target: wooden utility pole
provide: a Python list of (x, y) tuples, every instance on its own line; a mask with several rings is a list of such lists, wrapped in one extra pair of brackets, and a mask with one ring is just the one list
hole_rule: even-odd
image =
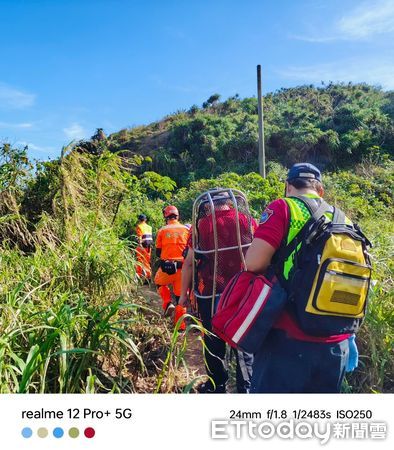
[(261, 70), (261, 65), (257, 65), (257, 89), (258, 111), (259, 138), (259, 157), (258, 155), (259, 162), (259, 172), (262, 177), (266, 179), (265, 156), (264, 129), (264, 124), (263, 101), (262, 93)]

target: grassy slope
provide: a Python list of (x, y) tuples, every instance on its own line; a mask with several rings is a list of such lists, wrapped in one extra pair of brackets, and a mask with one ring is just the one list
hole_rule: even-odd
[[(0, 242), (0, 392), (51, 392), (138, 391), (153, 388), (152, 380), (158, 377), (161, 390), (178, 389), (178, 374), (184, 343), (170, 338), (157, 315), (146, 311), (147, 304), (138, 294), (134, 277), (135, 265), (130, 241), (126, 240), (139, 212), (145, 211), (156, 229), (161, 225), (161, 207), (167, 202), (176, 202), (185, 220), (189, 220), (191, 204), (196, 195), (207, 188), (222, 185), (239, 188), (247, 193), (254, 213), (258, 218), (264, 204), (282, 194), (286, 168), (279, 164), (270, 164), (267, 181), (250, 171), (255, 169), (256, 132), (255, 99), (233, 99), (206, 108), (173, 115), (151, 126), (122, 131), (111, 136), (106, 144), (113, 150), (129, 151), (144, 156), (144, 160), (124, 160), (105, 151), (100, 157), (75, 153), (64, 157), (62, 161), (48, 164), (26, 178), (23, 153), (6, 164), (7, 170), (0, 173)], [(282, 91), (266, 99), (269, 151), (281, 162), (289, 162), (280, 151), (282, 146), (289, 149), (289, 158), (315, 157), (327, 166), (336, 167), (342, 159), (337, 157), (353, 144), (351, 158), (365, 162), (344, 171), (350, 161), (342, 161), (342, 169), (327, 175), (325, 179), (328, 200), (342, 207), (352, 219), (360, 223), (374, 244), (373, 254), (375, 285), (367, 318), (358, 338), (360, 346), (360, 369), (348, 378), (347, 390), (354, 392), (393, 391), (393, 277), (392, 257), (393, 249), (392, 219), (393, 165), (384, 154), (391, 139), (392, 113), (388, 94), (366, 87), (339, 88), (332, 86), (322, 91), (310, 88)], [(145, 171), (149, 168), (171, 175), (184, 188), (174, 191), (170, 180)], [(139, 178), (133, 177), (121, 168), (131, 164)], [(330, 129), (337, 133), (339, 141), (335, 141)], [(163, 365), (168, 348), (171, 352)]]

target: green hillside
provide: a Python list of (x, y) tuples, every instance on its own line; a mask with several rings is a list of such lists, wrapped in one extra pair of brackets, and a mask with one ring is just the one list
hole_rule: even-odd
[(323, 180), (328, 201), (341, 207), (353, 220), (358, 222), (373, 243), (374, 280), (367, 318), (357, 339), (360, 347), (360, 368), (346, 379), (345, 392), (390, 392), (394, 391), (393, 230), (393, 203), (394, 95), (371, 86), (350, 84), (285, 89), (265, 97), (266, 136), (268, 164), (267, 179), (257, 174), (257, 99), (234, 97), (223, 101), (215, 94), (202, 106), (173, 114), (154, 124), (120, 131), (107, 137), (100, 131), (89, 141), (76, 143), (64, 148), (60, 159), (32, 164), (25, 148), (16, 148), (7, 143), (0, 144), (0, 392), (126, 392), (179, 391), (192, 378), (180, 369), (185, 341), (172, 332), (144, 295), (135, 276), (134, 240), (131, 235), (139, 213), (145, 213), (156, 231), (162, 224), (161, 208), (170, 202), (179, 206), (183, 221), (190, 221), (192, 200), (207, 188), (218, 186), (239, 188), (246, 193), (254, 215), (258, 218), (267, 202), (283, 195), (287, 167), (294, 162), (307, 161), (317, 163), (324, 171)]
[[(330, 85), (317, 88), (312, 86), (284, 89), (264, 97), (264, 108), (266, 147), (268, 160), (278, 162), (287, 166), (301, 160), (307, 160), (330, 170), (349, 167), (372, 154), (393, 154), (394, 142), (394, 94), (364, 84)], [(187, 111), (179, 111), (151, 125), (122, 130), (109, 136), (109, 145), (112, 151), (120, 150), (152, 158), (144, 162), (142, 169), (155, 171), (170, 176), (180, 185), (187, 185), (190, 181), (219, 175), (224, 172), (231, 171), (242, 174), (258, 170), (257, 159), (258, 149), (257, 98), (240, 99), (237, 95), (221, 102), (220, 95), (214, 94), (201, 107), (193, 106)]]

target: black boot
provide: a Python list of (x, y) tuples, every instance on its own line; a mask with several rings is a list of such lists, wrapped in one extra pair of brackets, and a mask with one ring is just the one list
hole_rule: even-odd
[(202, 383), (198, 385), (196, 389), (198, 393), (204, 394), (219, 393), (226, 393), (226, 384), (214, 385), (211, 380), (207, 380), (209, 381)]

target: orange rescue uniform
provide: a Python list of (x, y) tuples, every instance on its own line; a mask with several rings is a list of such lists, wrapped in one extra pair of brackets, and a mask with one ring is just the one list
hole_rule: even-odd
[[(170, 219), (167, 224), (158, 231), (156, 242), (156, 248), (161, 250), (160, 259), (164, 261), (169, 260), (183, 263), (184, 258), (183, 253), (187, 243), (189, 231), (187, 227), (175, 219)], [(165, 311), (168, 305), (171, 301), (171, 295), (167, 285), (172, 285), (173, 292), (176, 297), (179, 297), (181, 293), (181, 268), (178, 268), (175, 274), (170, 275), (164, 272), (159, 268), (156, 274), (154, 281), (158, 287), (158, 291), (162, 299), (163, 310)], [(186, 311), (186, 309), (178, 305), (175, 307), (175, 323)], [(185, 327), (183, 323), (181, 328)]]

